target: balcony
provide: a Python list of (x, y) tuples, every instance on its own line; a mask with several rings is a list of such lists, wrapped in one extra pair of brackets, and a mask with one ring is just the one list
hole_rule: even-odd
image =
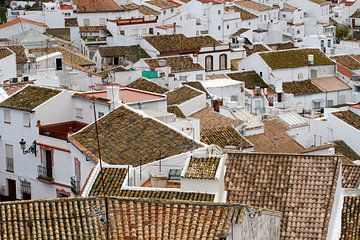
[(78, 195), (80, 192), (80, 182), (81, 181), (77, 180), (78, 179), (74, 176), (70, 178), (71, 182), (71, 191), (76, 195)]
[(13, 158), (6, 158), (6, 171), (10, 172), (14, 172), (14, 163)]
[(53, 170), (52, 168), (48, 168), (41, 165), (38, 165), (37, 167), (38, 175), (38, 179), (45, 180), (43, 181), (53, 182), (54, 178), (53, 180)]

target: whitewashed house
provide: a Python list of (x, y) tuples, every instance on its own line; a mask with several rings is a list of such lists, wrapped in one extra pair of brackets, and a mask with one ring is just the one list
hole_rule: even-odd
[[(71, 177), (77, 176), (78, 187), (84, 184), (85, 178), (81, 178), (81, 173), (87, 175), (92, 165), (86, 161), (81, 163), (71, 156), (70, 143), (67, 142), (67, 136), (94, 121), (93, 101), (85, 101), (74, 98), (72, 92), (55, 89), (32, 86), (27, 86), (0, 103), (2, 128), (1, 129), (1, 159), (2, 167), (5, 171), (1, 172), (0, 179), (3, 191), (0, 195), (7, 196), (7, 200), (24, 199), (49, 198), (71, 196)], [(96, 101), (96, 114), (101, 116), (109, 112), (109, 103)]]
[(8, 48), (0, 48), (0, 83), (2, 83), (6, 80), (10, 80), (17, 77), (17, 71), (16, 58), (16, 54)]
[(30, 20), (23, 18), (17, 18), (15, 19), (0, 25), (0, 36), (2, 36), (2, 38), (9, 38), (18, 34), (31, 30), (35, 30), (41, 33), (45, 32), (47, 25), (41, 22), (37, 22), (32, 20)]

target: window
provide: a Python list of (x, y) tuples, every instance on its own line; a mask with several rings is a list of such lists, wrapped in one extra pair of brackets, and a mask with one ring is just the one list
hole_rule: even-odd
[(221, 13), (221, 10), (218, 10), (218, 15), (222, 14)]
[(79, 118), (83, 118), (83, 109), (81, 108), (76, 108), (76, 117)]
[(221, 30), (221, 26), (218, 26), (218, 30)]
[(13, 145), (5, 144), (6, 163), (6, 171), (10, 172), (14, 172), (14, 166), (13, 149)]
[(259, 72), (260, 77), (264, 76), (263, 75), (263, 73), (261, 72)]
[(320, 109), (321, 107), (321, 103), (319, 102), (313, 102), (313, 109)]
[(331, 48), (332, 42), (332, 40), (330, 39), (328, 39), (327, 44), (328, 42), (327, 47), (330, 48)]
[(106, 25), (105, 24), (105, 18), (100, 18), (99, 20), (99, 24), (102, 26)]
[(229, 29), (229, 23), (227, 26), (227, 29)]
[(187, 76), (180, 76), (180, 81), (184, 82), (187, 81)]
[(203, 75), (201, 74), (197, 74), (196, 76), (196, 80), (203, 80)]
[(114, 57), (113, 60), (113, 65), (115, 66), (119, 65), (119, 57)]
[(166, 10), (163, 10), (163, 14), (165, 15), (166, 14)]
[(70, 192), (67, 192), (63, 189), (59, 190), (61, 189), (56, 189), (57, 197), (57, 198), (61, 198), (70, 197)]
[(4, 121), (5, 123), (9, 123), (10, 125), (11, 121), (11, 115), (10, 110), (6, 109), (4, 111)]
[(327, 103), (327, 107), (330, 107), (334, 105), (333, 102), (333, 100), (328, 100)]
[(30, 113), (25, 112), (27, 113), (23, 113), (23, 126), (26, 127), (30, 127)]
[(60, 58), (56, 58), (55, 62), (56, 66), (56, 70), (62, 70), (62, 59)]
[(89, 26), (90, 24), (90, 20), (88, 19), (83, 19), (83, 22), (84, 26)]
[(231, 101), (233, 101), (237, 102), (238, 100), (238, 96), (236, 95), (232, 95), (231, 97)]
[(205, 70), (208, 71), (213, 71), (213, 56), (206, 56), (205, 61)]
[(171, 7), (171, 13), (175, 12), (174, 11), (173, 7), (172, 9)]
[(124, 30), (120, 30), (120, 35), (125, 35), (125, 31)]
[(153, 35), (154, 33), (154, 29), (153, 28), (149, 28), (149, 34)]
[(219, 58), (219, 62), (220, 70), (224, 70), (227, 69), (227, 55), (225, 54), (221, 54)]
[(25, 180), (21, 180), (20, 178), (20, 190), (22, 194), (22, 199), (25, 200), (30, 200), (31, 198), (31, 183), (28, 181), (24, 179)]
[(303, 78), (303, 73), (299, 73), (298, 76), (298, 80), (302, 80)]
[(321, 47), (324, 47), (324, 40), (321, 40)]
[(104, 112), (98, 112), (98, 118), (100, 118), (104, 116)]

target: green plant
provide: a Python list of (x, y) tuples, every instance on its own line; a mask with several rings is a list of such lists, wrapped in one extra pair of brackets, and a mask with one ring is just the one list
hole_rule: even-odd
[(6, 14), (7, 12), (7, 8), (5, 7), (0, 6), (0, 24), (6, 23), (7, 22), (7, 18)]
[(345, 38), (349, 35), (349, 27), (345, 26), (340, 26), (336, 28), (336, 38), (339, 40), (341, 40)]

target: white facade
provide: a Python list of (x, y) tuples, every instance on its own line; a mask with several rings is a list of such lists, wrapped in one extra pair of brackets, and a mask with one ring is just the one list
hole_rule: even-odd
[(8, 56), (4, 57), (0, 59), (0, 83), (2, 83), (6, 80), (10, 80), (12, 78), (16, 78), (17, 76), (16, 56), (17, 55), (10, 50), (12, 54)]

